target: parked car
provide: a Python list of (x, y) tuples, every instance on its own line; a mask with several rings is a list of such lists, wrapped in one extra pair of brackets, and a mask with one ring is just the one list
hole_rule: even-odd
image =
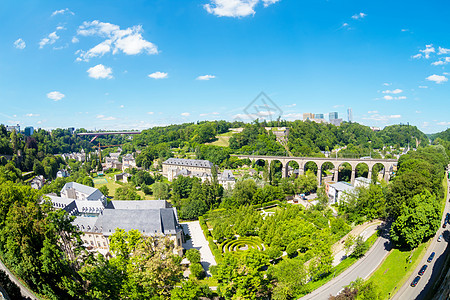
[(415, 287), (419, 281), (420, 280), (420, 276), (416, 276), (412, 282), (411, 285), (411, 287)]
[(446, 228), (446, 226), (447, 222), (445, 220), (442, 227), (445, 228)]
[(442, 242), (441, 241), (443, 237), (442, 233), (441, 236), (440, 234), (437, 240), (438, 242)]
[(426, 270), (427, 269), (427, 265), (425, 263), (425, 266), (424, 264), (418, 273), (421, 277), (422, 276)]
[(432, 252), (427, 260), (428, 263), (430, 263), (433, 259), (435, 255), (435, 252)]

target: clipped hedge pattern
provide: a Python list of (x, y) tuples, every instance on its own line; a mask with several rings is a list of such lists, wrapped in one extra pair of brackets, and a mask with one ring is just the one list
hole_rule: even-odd
[[(251, 248), (257, 249), (261, 251), (265, 250), (265, 248), (262, 242), (262, 240), (258, 237), (241, 237), (235, 240), (228, 240), (224, 242), (221, 244), (221, 248), (223, 253), (231, 252), (235, 252), (237, 253), (245, 251)], [(247, 247), (247, 249), (242, 249), (240, 248), (245, 248), (243, 247)]]

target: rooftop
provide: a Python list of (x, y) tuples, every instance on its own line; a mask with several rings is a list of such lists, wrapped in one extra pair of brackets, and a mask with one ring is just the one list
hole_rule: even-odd
[(207, 168), (211, 168), (214, 166), (213, 165), (210, 161), (206, 160), (183, 159), (176, 158), (168, 158), (163, 164), (175, 165), (182, 166), (190, 166)]

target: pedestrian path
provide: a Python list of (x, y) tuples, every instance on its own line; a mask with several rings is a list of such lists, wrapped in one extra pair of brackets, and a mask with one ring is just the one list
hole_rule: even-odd
[(206, 272), (210, 277), (209, 267), (216, 264), (214, 257), (209, 247), (208, 241), (206, 239), (200, 226), (199, 221), (194, 221), (190, 222), (181, 223), (181, 225), (185, 234), (189, 234), (191, 238), (184, 243), (183, 244), (183, 248), (187, 250), (194, 248), (200, 251), (201, 258), (200, 262)]

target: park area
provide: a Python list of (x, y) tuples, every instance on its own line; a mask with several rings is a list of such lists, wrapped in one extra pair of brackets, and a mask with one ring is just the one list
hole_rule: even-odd
[[(119, 171), (115, 171), (117, 172), (108, 173), (102, 176), (98, 176), (94, 178), (93, 177), (94, 187), (96, 188), (100, 188), (105, 185), (108, 189), (108, 196), (115, 198), (117, 188), (122, 188), (128, 185), (125, 183), (119, 181), (115, 181), (114, 176), (115, 175), (123, 172)], [(154, 200), (154, 196), (153, 198), (152, 195), (146, 195), (141, 191), (136, 189), (136, 193), (144, 200)]]

